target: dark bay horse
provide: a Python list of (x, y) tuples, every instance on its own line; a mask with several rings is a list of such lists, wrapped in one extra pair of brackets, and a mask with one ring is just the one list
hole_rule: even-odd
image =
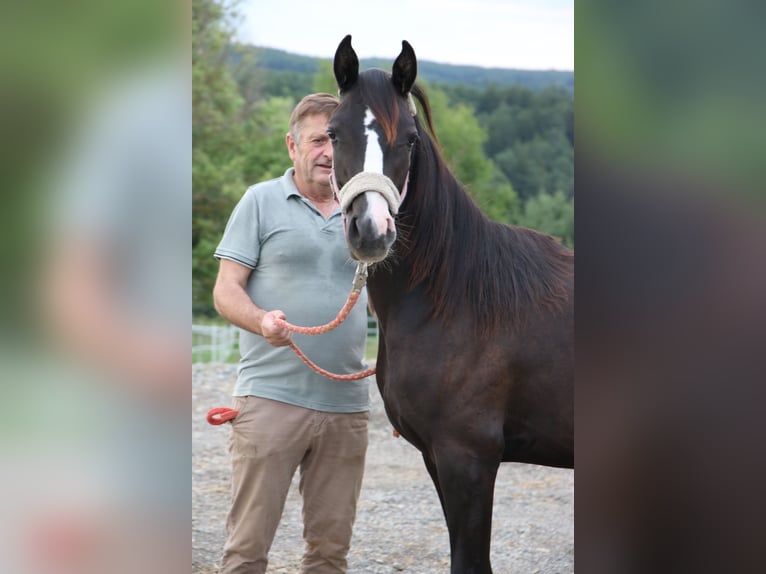
[(484, 216), (448, 169), (435, 142), (419, 119), (413, 97), (419, 102), (429, 131), (435, 133), (426, 94), (415, 83), (417, 64), (413, 48), (405, 41), (390, 74), (376, 68), (361, 72), (349, 35), (338, 46), (333, 65), (342, 100), (327, 129), (334, 146), (334, 180), (340, 192), (350, 253), (354, 259), (372, 264), (367, 289), (379, 321), (377, 380), (389, 419), (399, 433), (420, 450), (441, 502), (450, 535), (452, 574), (490, 573), (490, 544), (494, 486), (499, 463), (507, 461), (573, 468), (573, 253), (551, 237), (533, 230), (496, 223)]

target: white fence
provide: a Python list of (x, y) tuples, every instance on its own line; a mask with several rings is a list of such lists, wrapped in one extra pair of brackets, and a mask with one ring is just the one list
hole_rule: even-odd
[(226, 362), (237, 355), (239, 329), (232, 325), (206, 325), (192, 324), (192, 363), (209, 362)]
[[(238, 343), (239, 329), (232, 325), (210, 325), (192, 324), (192, 363), (225, 362), (238, 359)], [(377, 338), (377, 321), (373, 318), (368, 316), (368, 337)]]

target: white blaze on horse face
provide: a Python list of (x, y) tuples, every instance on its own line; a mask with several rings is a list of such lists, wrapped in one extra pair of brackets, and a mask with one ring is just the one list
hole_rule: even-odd
[(375, 118), (370, 109), (367, 108), (364, 120), (365, 135), (367, 144), (366, 147), (363, 171), (383, 174), (383, 150), (377, 132), (372, 128)]
[(393, 219), (390, 214), (388, 202), (381, 194), (373, 191), (368, 191), (364, 193), (367, 200), (367, 214), (375, 223), (377, 230), (380, 235), (384, 235), (389, 231), (393, 232), (395, 228)]
[[(378, 134), (373, 128), (375, 118), (370, 109), (367, 108), (364, 120), (364, 124), (366, 140), (366, 148), (363, 172), (383, 174), (383, 149)], [(394, 222), (389, 210), (388, 203), (381, 193), (372, 190), (364, 192), (367, 202), (367, 210), (365, 216), (374, 222), (377, 231), (381, 236), (394, 231)]]

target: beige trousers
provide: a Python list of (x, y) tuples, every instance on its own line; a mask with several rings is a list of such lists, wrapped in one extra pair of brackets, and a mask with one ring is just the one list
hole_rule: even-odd
[(233, 407), (241, 412), (232, 422), (230, 449), (232, 461), (232, 505), (227, 521), (228, 539), (224, 548), (220, 574), (265, 574), (271, 545), (281, 517), (293, 475), (300, 468), (299, 490), (303, 498), (303, 512), (305, 548), (301, 568), (303, 574), (334, 574), (347, 572), (347, 559), (363, 473), (368, 440), (367, 431), (369, 413), (330, 413), (315, 411), (271, 400), (250, 396), (234, 398)]

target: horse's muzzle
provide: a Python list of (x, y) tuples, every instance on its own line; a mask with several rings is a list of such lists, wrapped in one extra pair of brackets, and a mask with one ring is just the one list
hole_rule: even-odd
[(352, 201), (346, 214), (346, 238), (350, 253), (355, 260), (370, 263), (378, 262), (386, 258), (396, 238), (396, 232), (393, 217), (388, 208), (387, 203), (378, 192), (368, 191), (359, 195)]

